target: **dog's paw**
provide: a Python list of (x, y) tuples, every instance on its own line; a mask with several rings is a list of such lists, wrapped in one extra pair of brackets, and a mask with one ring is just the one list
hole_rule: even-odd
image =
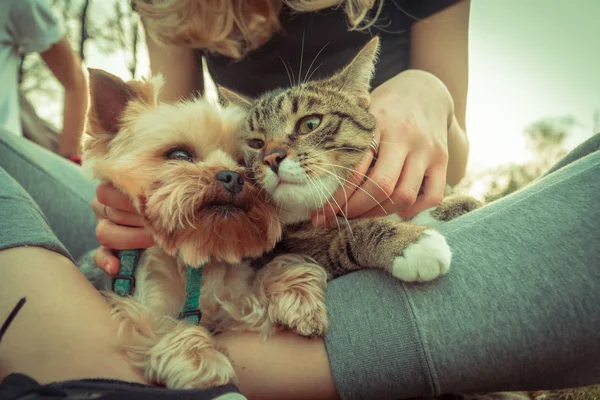
[(438, 232), (434, 230), (426, 230), (421, 239), (405, 248), (402, 256), (396, 257), (393, 262), (392, 271), (393, 276), (408, 282), (420, 282), (432, 280), (448, 272), (451, 260), (451, 251), (444, 237)]
[(325, 302), (325, 293), (328, 276), (326, 271), (312, 260), (298, 255), (291, 254), (277, 257), (260, 272), (260, 279), (259, 294), (267, 308), (269, 320), (278, 327), (293, 331), (302, 336), (308, 337), (323, 336), (329, 327)]
[(274, 322), (287, 330), (291, 330), (299, 335), (307, 337), (322, 337), (326, 333), (329, 326), (326, 307), (322, 296), (315, 296), (311, 294), (295, 292), (289, 292), (280, 294), (272, 298), (269, 308), (269, 314)]
[(214, 347), (214, 340), (205, 328), (195, 326), (188, 326), (183, 329), (178, 329), (163, 336), (157, 344), (151, 349), (149, 366), (146, 370), (147, 379), (160, 383), (171, 389), (200, 389), (217, 386), (221, 386), (230, 383), (237, 383), (237, 377), (230, 361), (227, 356)]

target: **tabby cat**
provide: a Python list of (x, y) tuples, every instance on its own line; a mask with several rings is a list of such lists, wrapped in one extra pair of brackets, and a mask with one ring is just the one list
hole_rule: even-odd
[[(344, 183), (370, 150), (376, 123), (374, 116), (368, 112), (370, 86), (379, 46), (379, 39), (375, 37), (369, 41), (347, 66), (329, 78), (304, 83), (288, 88), (271, 91), (252, 101), (225, 88), (220, 88), (223, 100), (245, 108), (248, 112), (241, 128), (245, 141), (248, 166), (256, 180), (281, 208), (281, 218), (286, 227), (283, 239), (275, 252), (298, 253), (311, 257), (334, 277), (359, 269), (374, 268), (382, 269), (405, 281), (429, 281), (448, 271), (451, 259), (451, 252), (443, 236), (429, 227), (403, 222), (398, 218), (389, 217), (349, 220), (338, 218), (329, 226), (313, 227), (310, 223), (310, 213), (328, 206), (328, 199)], [(428, 212), (426, 216), (447, 220), (478, 206), (472, 199), (458, 200), (441, 204), (436, 212)], [(420, 220), (431, 220), (420, 215)]]

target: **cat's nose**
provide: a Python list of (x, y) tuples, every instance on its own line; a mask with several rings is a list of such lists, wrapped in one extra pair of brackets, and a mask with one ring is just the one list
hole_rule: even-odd
[(240, 193), (243, 190), (244, 178), (242, 175), (234, 171), (227, 170), (223, 170), (218, 172), (215, 176), (218, 181), (222, 182), (223, 187), (229, 192), (233, 195)]
[(281, 149), (276, 148), (271, 151), (263, 156), (263, 161), (265, 164), (270, 166), (273, 172), (277, 173), (281, 162), (285, 159), (287, 155), (285, 151)]

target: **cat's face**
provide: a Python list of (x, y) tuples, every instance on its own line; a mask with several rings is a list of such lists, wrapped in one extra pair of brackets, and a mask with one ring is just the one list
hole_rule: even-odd
[(243, 164), (244, 158), (238, 133), (240, 124), (245, 114), (239, 107), (225, 107), (202, 98), (175, 104), (163, 104), (156, 101), (159, 85), (155, 82), (124, 82), (116, 77), (101, 71), (90, 70), (91, 105), (88, 117), (88, 132), (91, 137), (84, 144), (84, 168), (95, 178), (112, 183), (131, 198), (157, 242), (168, 254), (179, 254), (188, 265), (199, 265), (213, 257), (222, 261), (239, 262), (242, 258), (259, 256), (274, 246), (281, 232), (275, 206), (262, 195), (259, 187), (247, 178)]
[[(369, 82), (373, 72), (379, 41), (375, 38), (369, 42), (349, 65), (329, 79), (307, 83), (282, 90), (270, 92), (247, 104), (248, 114), (242, 125), (246, 152), (249, 163), (258, 182), (284, 211), (305, 215), (316, 209), (321, 209), (334, 192), (343, 185), (354, 169), (364, 158), (369, 149), (376, 123), (374, 118), (368, 111)], [(244, 100), (232, 99), (239, 103)]]

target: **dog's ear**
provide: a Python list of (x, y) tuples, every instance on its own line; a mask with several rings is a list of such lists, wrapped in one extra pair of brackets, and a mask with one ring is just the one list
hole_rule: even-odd
[(89, 68), (90, 106), (88, 112), (88, 134), (93, 135), (105, 133), (116, 134), (119, 130), (123, 113), (128, 103), (137, 96), (133, 88), (118, 77), (102, 70)]
[(162, 76), (156, 76), (150, 80), (126, 82), (114, 75), (102, 70), (89, 68), (90, 106), (88, 112), (88, 133), (93, 136), (100, 134), (116, 134), (120, 129), (124, 113), (129, 103), (133, 100), (138, 100), (138, 104), (156, 106), (158, 93), (163, 83)]

